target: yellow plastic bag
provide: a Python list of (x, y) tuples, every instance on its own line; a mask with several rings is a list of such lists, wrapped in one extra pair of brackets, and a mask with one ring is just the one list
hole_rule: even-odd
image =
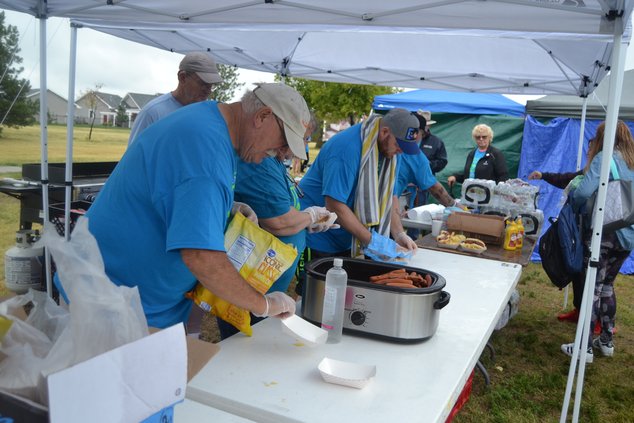
[[(262, 229), (238, 212), (234, 216), (225, 233), (225, 249), (230, 260), (241, 276), (257, 291), (264, 294), (271, 286), (293, 263), (297, 255), (297, 250), (290, 245), (284, 243), (271, 234)], [(246, 310), (238, 307), (218, 297), (199, 283), (186, 295), (204, 310), (228, 322), (245, 334), (251, 337), (250, 313)]]

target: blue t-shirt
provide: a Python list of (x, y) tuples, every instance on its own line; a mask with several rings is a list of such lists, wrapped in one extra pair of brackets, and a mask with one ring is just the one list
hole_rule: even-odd
[(480, 149), (476, 149), (475, 152), (473, 160), (470, 167), (469, 174), (469, 178), (475, 178), (475, 171), (478, 163), (480, 159), (484, 157), (486, 155), (487, 151), (481, 151)]
[(155, 122), (173, 112), (184, 106), (176, 100), (171, 92), (162, 95), (152, 100), (146, 104), (137, 116), (133, 124), (127, 145), (130, 145), (143, 130), (150, 125)]
[[(361, 159), (362, 142), (361, 137), (361, 124), (357, 124), (337, 134), (328, 140), (321, 149), (314, 162), (300, 182), (299, 186), (305, 195), (299, 200), (303, 209), (310, 206), (325, 206), (325, 195), (347, 205), (353, 211)], [(352, 235), (342, 228), (307, 235), (307, 244), (309, 248), (328, 253), (333, 253), (351, 249)]]
[(97, 240), (104, 260), (106, 273), (116, 285), (138, 286), (143, 307), (150, 326), (162, 328), (187, 320), (193, 302), (183, 296), (194, 287), (196, 279), (181, 259), (180, 249), (187, 248), (224, 251), (224, 231), (233, 200), (237, 158), (224, 120), (215, 102), (206, 101), (183, 107), (144, 130), (126, 152), (87, 213), (90, 230)]
[(431, 170), (430, 164), (428, 158), (423, 153), (412, 155), (402, 154), (399, 158), (399, 167), (398, 176), (395, 188), (395, 193), (402, 193), (410, 182), (415, 185), (421, 190), (427, 190), (437, 182), (437, 181)]
[[(300, 205), (298, 195), (294, 182), (288, 174), (285, 165), (275, 158), (267, 157), (260, 164), (248, 163), (238, 159), (238, 167), (235, 190), (235, 201), (243, 202), (251, 206), (259, 218), (267, 219), (277, 217), (287, 213), (291, 207), (300, 210)], [(295, 247), (299, 254), (289, 269), (278, 278), (270, 288), (268, 292), (279, 291), (285, 292), (294, 276), (299, 256), (305, 247), (306, 230), (302, 230), (296, 234), (287, 236), (277, 236), (281, 241)]]

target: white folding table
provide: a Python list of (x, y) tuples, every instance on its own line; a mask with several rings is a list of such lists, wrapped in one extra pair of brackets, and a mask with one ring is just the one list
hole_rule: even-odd
[[(452, 295), (449, 304), (441, 310), (438, 329), (432, 338), (416, 344), (398, 344), (345, 334), (342, 342), (312, 348), (299, 343), (282, 332), (279, 319), (269, 318), (255, 325), (252, 338), (239, 334), (221, 342), (221, 351), (189, 382), (186, 396), (189, 400), (258, 422), (325, 422), (356, 421), (384, 423), (388, 421), (429, 422), (444, 422), (481, 354), (521, 274), (522, 267), (516, 264), (429, 250), (419, 249), (408, 265), (435, 271), (446, 278), (445, 290)], [(325, 383), (321, 378), (317, 366), (324, 356), (342, 360), (377, 365), (377, 375), (363, 390)]]

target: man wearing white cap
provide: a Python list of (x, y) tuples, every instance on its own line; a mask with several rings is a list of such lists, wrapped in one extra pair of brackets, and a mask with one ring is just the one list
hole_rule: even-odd
[(87, 214), (90, 230), (95, 237), (102, 253), (107, 275), (115, 284), (138, 287), (148, 324), (160, 328), (187, 321), (193, 303), (183, 295), (194, 287), (196, 280), (216, 295), (259, 316), (286, 316), (295, 312), (295, 302), (282, 292), (269, 293), (264, 296), (251, 287), (238, 273), (228, 258), (224, 246), (224, 232), (232, 207), (238, 157), (246, 162), (260, 163), (265, 157), (275, 156), (280, 149), (289, 148), (295, 156), (304, 157), (304, 137), (310, 116), (306, 102), (296, 90), (282, 84), (261, 84), (245, 94), (240, 102), (225, 104), (209, 101), (192, 104), (174, 112), (144, 130), (125, 153)]
[(205, 52), (193, 52), (187, 54), (180, 63), (177, 75), (178, 79), (178, 87), (173, 91), (162, 95), (148, 102), (135, 119), (129, 138), (128, 144), (132, 143), (140, 132), (154, 122), (182, 107), (193, 103), (203, 101), (209, 98), (213, 85), (222, 82), (215, 62), (211, 55)]

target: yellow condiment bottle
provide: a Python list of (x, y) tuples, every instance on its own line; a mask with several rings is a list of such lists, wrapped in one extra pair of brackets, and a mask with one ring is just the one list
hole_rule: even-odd
[(503, 247), (505, 250), (514, 251), (516, 248), (517, 230), (517, 226), (513, 219), (506, 219), (505, 237)]
[(524, 233), (525, 233), (523, 222), (521, 216), (518, 216), (516, 220), (517, 231), (516, 244), (516, 249), (518, 250), (522, 250), (523, 246)]

